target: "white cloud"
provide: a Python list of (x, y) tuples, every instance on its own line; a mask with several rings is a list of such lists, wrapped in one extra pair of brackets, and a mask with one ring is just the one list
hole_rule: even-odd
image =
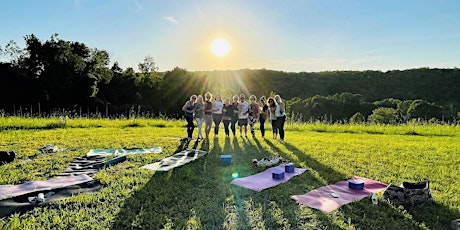
[(166, 16), (168, 17), (163, 17), (163, 19), (167, 21), (172, 23), (177, 24), (179, 23), (178, 20), (177, 21), (174, 17), (170, 16)]

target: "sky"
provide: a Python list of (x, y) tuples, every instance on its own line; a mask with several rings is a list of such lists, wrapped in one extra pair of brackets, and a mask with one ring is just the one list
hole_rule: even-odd
[[(11, 1), (0, 1), (0, 48), (4, 48), (9, 41), (14, 40), (21, 48), (25, 47), (24, 36), (33, 34), (44, 42), (57, 32), (59, 39), (81, 42), (92, 48), (106, 50), (110, 55), (111, 62), (117, 62), (124, 69), (130, 66), (136, 70), (138, 66), (148, 55), (154, 59), (160, 71), (167, 71), (179, 67), (191, 71), (250, 69), (267, 69), (291, 72), (312, 72), (346, 70), (400, 70), (418, 68), (456, 68), (460, 66), (460, 0), (386, 0), (382, 1), (368, 0), (292, 0), (149, 0), (15, 0)], [(224, 38), (230, 43), (230, 51), (226, 56), (218, 57), (211, 52), (210, 45), (216, 38)]]

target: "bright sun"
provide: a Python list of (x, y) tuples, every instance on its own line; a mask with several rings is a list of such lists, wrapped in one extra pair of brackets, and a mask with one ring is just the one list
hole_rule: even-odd
[(211, 44), (210, 48), (213, 54), (219, 57), (223, 57), (227, 55), (229, 53), (230, 49), (230, 45), (227, 40), (226, 40), (222, 38), (217, 38), (219, 39), (215, 39)]

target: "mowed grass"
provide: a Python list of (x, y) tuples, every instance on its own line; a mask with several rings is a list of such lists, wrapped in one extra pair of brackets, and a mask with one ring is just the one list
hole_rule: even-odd
[[(402, 126), (301, 124), (286, 123), (286, 144), (271, 139), (271, 130), (267, 130), (267, 139), (262, 139), (257, 129), (257, 139), (235, 137), (225, 138), (222, 127), (216, 140), (212, 134), (209, 144), (192, 141), (189, 147), (208, 151), (208, 155), (193, 162), (167, 172), (155, 172), (138, 168), (144, 165), (158, 161), (179, 151), (180, 139), (185, 136), (185, 121), (151, 120), (49, 119), (0, 118), (0, 150), (12, 149), (18, 153), (17, 159), (12, 163), (0, 166), (0, 184), (19, 184), (32, 180), (45, 180), (53, 177), (65, 169), (74, 158), (85, 155), (90, 149), (103, 148), (140, 148), (160, 146), (164, 149), (161, 154), (129, 155), (127, 161), (99, 171), (94, 177), (105, 186), (97, 192), (81, 194), (43, 207), (38, 207), (22, 215), (16, 214), (0, 220), (0, 229), (448, 229), (450, 221), (460, 217), (460, 126), (411, 124)], [(420, 208), (391, 207), (379, 197), (379, 204), (375, 207), (368, 198), (346, 205), (329, 214), (297, 204), (291, 197), (349, 178), (354, 175), (370, 178), (386, 183), (400, 184), (404, 181), (430, 180), (434, 203)], [(248, 176), (264, 170), (252, 168), (251, 159), (269, 155), (279, 155), (308, 170), (284, 184), (258, 192), (231, 185), (232, 175)], [(38, 149), (47, 144), (53, 144), (66, 150), (54, 153), (41, 153)], [(229, 166), (221, 166), (220, 154), (232, 154), (234, 162)]]

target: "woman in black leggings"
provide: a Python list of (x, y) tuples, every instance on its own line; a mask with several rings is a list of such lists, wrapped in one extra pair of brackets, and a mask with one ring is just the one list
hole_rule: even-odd
[(184, 116), (187, 122), (187, 135), (189, 141), (190, 139), (191, 141), (194, 128), (193, 118), (194, 114), (194, 104), (196, 99), (196, 95), (192, 95), (188, 101), (183, 105), (182, 110), (185, 113)]
[(259, 116), (260, 125), (260, 129), (262, 138), (265, 138), (265, 122), (267, 118), (268, 110), (268, 105), (266, 104), (266, 100), (265, 96), (263, 96), (260, 98), (260, 102), (261, 112)]
[(275, 114), (277, 122), (277, 126), (280, 138), (280, 142), (284, 143), (285, 132), (284, 131), (284, 126), (286, 118), (285, 103), (282, 101), (280, 96), (278, 95), (277, 95), (274, 97), (276, 104)]
[(273, 137), (271, 138), (276, 139), (277, 137), (278, 132), (277, 123), (277, 118), (275, 114), (276, 108), (276, 104), (273, 98), (270, 97), (268, 100), (268, 108), (269, 116), (272, 126)]

